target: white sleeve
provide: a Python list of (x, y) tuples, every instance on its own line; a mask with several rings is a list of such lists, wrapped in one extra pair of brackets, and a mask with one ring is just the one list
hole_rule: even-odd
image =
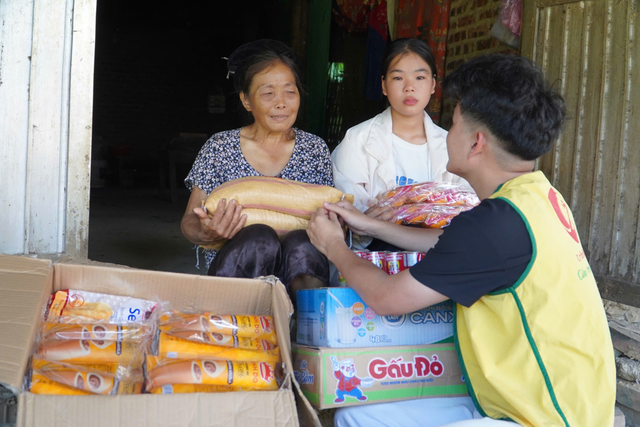
[(348, 132), (344, 139), (334, 150), (332, 156), (335, 187), (345, 193), (354, 195), (354, 204), (359, 210), (364, 211), (369, 208), (368, 203), (373, 198), (368, 192), (366, 188), (370, 186), (369, 182), (368, 164), (363, 146), (359, 146), (352, 140)]

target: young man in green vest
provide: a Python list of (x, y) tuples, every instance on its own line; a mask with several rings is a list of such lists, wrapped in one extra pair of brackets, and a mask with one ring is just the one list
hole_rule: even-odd
[[(601, 298), (575, 228), (573, 217), (563, 198), (540, 171), (534, 171), (536, 159), (551, 150), (565, 120), (564, 101), (546, 85), (542, 72), (532, 62), (520, 56), (488, 55), (466, 62), (444, 81), (445, 93), (457, 103), (447, 141), (449, 160), (447, 170), (468, 180), (483, 203), (455, 218), (442, 234), (374, 220), (362, 214), (347, 203), (327, 204), (315, 214), (307, 231), (313, 244), (333, 262), (349, 284), (378, 315), (402, 315), (452, 298), (455, 303), (455, 343), (470, 395), (481, 420), (465, 421), (461, 425), (493, 425), (494, 420), (504, 420), (524, 426), (554, 426), (601, 427), (613, 425), (616, 382), (613, 349)], [(423, 261), (393, 277), (352, 253), (344, 242), (341, 221), (358, 234), (370, 235), (409, 250), (428, 251)]]

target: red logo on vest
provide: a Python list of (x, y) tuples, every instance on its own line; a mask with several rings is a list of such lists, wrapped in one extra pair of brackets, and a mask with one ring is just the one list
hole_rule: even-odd
[(580, 243), (575, 225), (573, 221), (568, 207), (563, 200), (558, 198), (558, 193), (552, 188), (550, 188), (548, 195), (549, 200), (554, 209), (554, 210), (565, 229), (572, 238), (578, 243)]

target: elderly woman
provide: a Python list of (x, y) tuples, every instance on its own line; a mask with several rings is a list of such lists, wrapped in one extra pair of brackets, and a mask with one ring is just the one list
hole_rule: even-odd
[(230, 239), (217, 253), (211, 250), (204, 251), (209, 275), (215, 276), (252, 278), (257, 276), (274, 275), (279, 277), (294, 297), (297, 289), (324, 286), (329, 282), (328, 259), (312, 246), (304, 230), (289, 232), (281, 242), (273, 228), (259, 224), (243, 227), (246, 219), (241, 206), (234, 200), (221, 201), (211, 218), (201, 207), (203, 202), (214, 189), (225, 182), (248, 176), (271, 176), (308, 183), (333, 186), (332, 168), (329, 149), (321, 138), (293, 127), (300, 105), (301, 84), (295, 53), (284, 44), (271, 40), (259, 40), (239, 47), (229, 58), (229, 69), (242, 104), (252, 117), (253, 123), (244, 127), (215, 134), (205, 143), (184, 183), (192, 191), (180, 228), (187, 239), (198, 245), (212, 245)]

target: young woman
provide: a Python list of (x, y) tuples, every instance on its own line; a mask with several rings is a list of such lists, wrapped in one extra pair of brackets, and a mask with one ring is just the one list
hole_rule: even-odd
[(431, 50), (425, 42), (417, 39), (398, 39), (389, 45), (383, 58), (382, 69), (382, 90), (390, 105), (384, 112), (348, 130), (344, 139), (332, 154), (335, 187), (344, 192), (355, 195), (355, 207), (371, 216), (386, 220), (390, 218), (391, 213), (381, 208), (371, 208), (378, 193), (395, 186), (428, 181), (443, 181), (458, 182), (462, 179), (446, 171), (448, 159), (446, 141), (447, 132), (433, 123), (424, 110), (435, 90), (436, 80), (435, 60)]

